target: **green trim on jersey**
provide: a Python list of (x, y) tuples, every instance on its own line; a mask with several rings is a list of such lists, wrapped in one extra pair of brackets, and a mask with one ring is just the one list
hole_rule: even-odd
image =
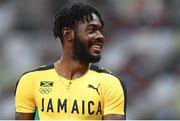
[(35, 120), (40, 120), (39, 115), (37, 107), (36, 109), (34, 119)]

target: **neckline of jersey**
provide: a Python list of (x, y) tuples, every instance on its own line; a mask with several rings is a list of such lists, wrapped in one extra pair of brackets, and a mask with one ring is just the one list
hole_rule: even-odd
[(59, 75), (55, 68), (55, 64), (53, 70), (54, 72), (60, 79), (69, 81), (73, 81), (83, 79), (87, 76), (90, 71), (90, 68), (88, 68), (88, 69), (84, 74), (77, 78), (73, 79), (68, 79), (65, 77), (61, 75)]

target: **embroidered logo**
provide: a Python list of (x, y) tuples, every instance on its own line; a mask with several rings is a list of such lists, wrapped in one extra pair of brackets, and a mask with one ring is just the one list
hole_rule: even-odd
[(51, 81), (41, 81), (40, 83), (40, 87), (39, 92), (42, 94), (47, 94), (51, 92), (52, 90), (51, 86), (52, 88), (53, 86), (53, 82)]
[(92, 86), (94, 85), (89, 84), (88, 87), (89, 88), (91, 88), (97, 91), (98, 95), (100, 95), (100, 94), (98, 89), (100, 85), (99, 83), (97, 87)]

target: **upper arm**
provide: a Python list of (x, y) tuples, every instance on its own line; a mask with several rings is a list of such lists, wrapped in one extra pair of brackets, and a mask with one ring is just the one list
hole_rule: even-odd
[(125, 115), (115, 114), (110, 114), (103, 116), (103, 120), (125, 120), (126, 118), (126, 116)]
[(18, 120), (34, 120), (34, 113), (20, 113), (16, 112), (16, 114), (15, 119)]
[(125, 119), (126, 113), (126, 90), (124, 86), (120, 81), (119, 79), (115, 78), (110, 78), (110, 80), (106, 81), (106, 83), (104, 89), (105, 90), (104, 93), (104, 119), (110, 119), (108, 120), (115, 119)]
[(21, 115), (25, 116), (28, 115), (29, 117), (30, 113), (32, 115), (35, 111), (35, 107), (36, 107), (35, 103), (34, 90), (34, 83), (31, 76), (32, 75), (26, 74), (22, 76), (18, 82), (16, 89), (15, 98), (15, 106), (17, 114), (18, 117), (18, 115), (22, 116)]

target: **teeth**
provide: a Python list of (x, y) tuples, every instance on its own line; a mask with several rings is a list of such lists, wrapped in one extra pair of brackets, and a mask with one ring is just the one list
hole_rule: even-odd
[(93, 47), (97, 48), (101, 47), (98, 45), (93, 45)]
[(99, 45), (94, 45), (91, 47), (100, 49), (102, 47)]

